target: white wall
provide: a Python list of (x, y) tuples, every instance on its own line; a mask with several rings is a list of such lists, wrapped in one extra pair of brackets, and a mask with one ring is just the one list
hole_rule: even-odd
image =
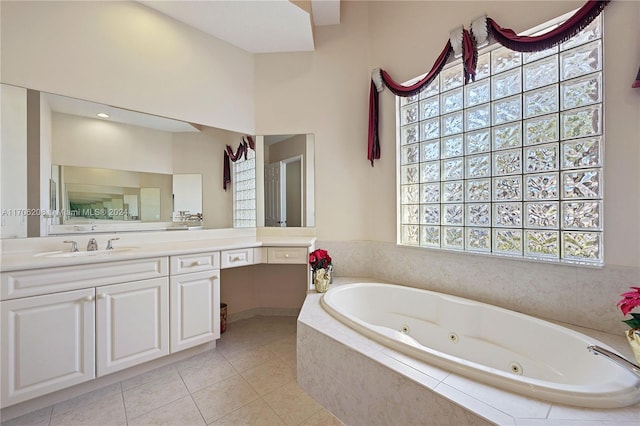
[[(272, 134), (313, 133), (315, 141), (315, 199), (316, 229), (319, 239), (354, 240), (379, 239), (377, 232), (369, 224), (377, 221), (377, 213), (370, 210), (372, 192), (367, 181), (380, 173), (379, 167), (372, 169), (366, 159), (366, 140), (369, 75), (369, 2), (343, 1), (341, 5), (341, 25), (316, 27), (314, 32), (316, 51), (307, 53), (267, 54), (256, 55), (255, 85), (256, 134)], [(389, 192), (389, 207), (395, 212), (395, 192)], [(388, 223), (394, 229), (395, 223)]]
[(253, 58), (251, 54), (183, 24), (133, 1), (24, 1), (8, 2), (2, 1), (0, 29), (2, 45), (1, 77), (2, 82), (42, 91), (69, 96), (207, 125), (249, 133), (253, 133), (254, 123), (253, 89)]
[(52, 160), (53, 164), (144, 172), (173, 174), (173, 135), (167, 132), (107, 121), (53, 112), (52, 135), (53, 145)]
[[(341, 3), (341, 25), (316, 28), (316, 51), (308, 54), (264, 54), (256, 56), (256, 125), (258, 133), (310, 132), (316, 134), (316, 190), (317, 236), (323, 240), (367, 240), (396, 242), (395, 97), (387, 90), (380, 95), (380, 131), (382, 157), (372, 168), (366, 158), (369, 76), (372, 69), (378, 66), (386, 69), (396, 81), (405, 81), (428, 71), (446, 43), (451, 29), (470, 22), (485, 13), (503, 25), (522, 31), (581, 6), (585, 2), (543, 2), (510, 1), (488, 2), (385, 1), (357, 2), (347, 1)], [(612, 2), (605, 10), (605, 101), (606, 105), (605, 256), (607, 264), (640, 267), (640, 91), (631, 89), (640, 59), (640, 50), (623, 48), (632, 40), (640, 40), (640, 2)]]
[(543, 317), (613, 332), (625, 329), (620, 311), (615, 307), (621, 293), (640, 282), (640, 89), (630, 89), (640, 63), (640, 50), (632, 44), (640, 38), (640, 1), (612, 1), (604, 11), (605, 124), (606, 128), (605, 156), (604, 269), (595, 269), (396, 246), (396, 208), (395, 97), (387, 90), (380, 95), (380, 131), (382, 157), (372, 168), (367, 160), (368, 96), (371, 69), (379, 67), (387, 70), (396, 81), (405, 81), (428, 71), (443, 48), (451, 30), (486, 14), (504, 26), (523, 31), (583, 5), (584, 1), (498, 1), (494, 2), (460, 1), (342, 1), (340, 26), (317, 27), (315, 32), (316, 52), (304, 54), (264, 54), (256, 56), (256, 131), (261, 134), (280, 134), (288, 132), (315, 133), (316, 175), (316, 246), (328, 249), (333, 256), (336, 275), (368, 276), (468, 297)]

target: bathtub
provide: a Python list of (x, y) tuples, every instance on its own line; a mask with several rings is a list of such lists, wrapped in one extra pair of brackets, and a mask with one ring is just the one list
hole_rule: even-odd
[(527, 396), (557, 403), (590, 408), (614, 408), (632, 405), (640, 401), (640, 377), (602, 356), (596, 356), (587, 350), (588, 345), (594, 344), (611, 351), (615, 350), (592, 338), (564, 327), (526, 315), (487, 304), (445, 294), (398, 285), (371, 283), (358, 283), (332, 287), (321, 299), (322, 307), (340, 321), (364, 335), (399, 352), (460, 375), (500, 388)]

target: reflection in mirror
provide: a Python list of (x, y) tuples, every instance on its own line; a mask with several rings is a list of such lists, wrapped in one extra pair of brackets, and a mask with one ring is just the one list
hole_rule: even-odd
[(173, 222), (192, 227), (197, 226), (201, 226), (202, 222), (202, 174), (173, 174)]
[[(0, 155), (2, 178), (0, 206), (3, 212), (0, 230), (2, 238), (34, 237), (59, 234), (54, 227), (64, 227), (67, 220), (89, 220), (112, 224), (108, 231), (120, 232), (112, 225), (120, 222), (129, 230), (160, 229), (163, 224), (177, 230), (173, 212), (172, 175), (199, 175), (199, 190), (192, 186), (188, 187), (191, 195), (199, 194), (199, 208), (191, 205), (181, 210), (199, 218), (198, 228), (189, 221), (187, 229), (208, 228), (231, 228), (233, 224), (233, 193), (222, 188), (223, 154), (226, 145), (237, 146), (244, 134), (170, 119), (14, 86), (1, 84), (2, 94)], [(63, 177), (68, 172), (60, 166), (97, 169), (111, 171), (113, 177), (105, 183), (80, 179), (71, 184), (97, 185), (92, 188), (67, 187)], [(148, 182), (132, 185), (114, 178), (116, 171), (123, 173), (156, 173), (168, 177), (168, 183)], [(101, 201), (102, 208), (119, 208), (122, 203), (123, 214), (114, 210), (111, 215), (99, 211), (86, 215), (75, 215), (83, 206), (98, 209)], [(73, 194), (74, 210), (67, 198), (69, 191)], [(117, 192), (96, 186), (117, 187)], [(98, 118), (97, 113), (107, 113), (108, 118)], [(90, 199), (98, 194), (102, 201)], [(65, 225), (72, 230), (74, 225)]]
[(97, 219), (102, 220), (138, 220), (139, 216), (139, 209), (138, 209), (140, 194), (140, 190), (136, 188), (121, 188), (91, 185), (73, 184), (65, 185), (67, 197), (69, 203), (68, 216), (64, 221), (68, 223), (73, 218)]
[[(194, 224), (187, 219), (187, 229), (230, 228), (234, 226), (234, 209), (239, 206), (233, 192), (222, 188), (223, 164), (222, 158), (226, 145), (236, 147), (245, 134), (165, 118), (86, 101), (0, 83), (1, 114), (0, 165), (1, 176), (0, 205), (1, 211), (0, 238), (36, 237), (59, 234), (56, 227), (75, 228), (62, 222), (66, 219), (126, 223), (126, 230), (148, 230), (144, 220), (152, 220), (155, 231), (165, 224), (171, 229), (178, 229), (174, 214), (172, 193), (163, 196), (164, 184), (131, 185), (112, 181), (100, 183), (79, 180), (71, 183), (119, 187), (117, 192), (94, 188), (88, 193), (109, 195), (112, 207), (122, 204), (123, 214), (81, 216), (72, 217), (62, 166), (127, 172), (154, 173), (165, 175), (201, 175), (201, 209), (191, 206), (174, 210), (199, 215), (200, 223)], [(269, 162), (285, 164), (285, 174), (291, 178), (299, 174), (293, 169), (299, 164), (300, 172), (295, 184), (285, 184), (284, 189), (300, 189), (298, 194), (281, 197), (287, 205), (280, 210), (287, 216), (274, 220), (278, 226), (315, 226), (314, 183), (314, 138), (312, 134), (287, 137), (256, 136), (255, 178), (256, 200), (254, 208), (259, 214), (241, 226), (264, 226), (264, 165)], [(88, 197), (87, 188), (75, 188), (70, 191)], [(294, 150), (289, 150), (287, 139), (299, 139)], [(87, 201), (85, 205), (99, 206), (98, 201)], [(109, 118), (97, 118), (97, 113), (106, 113)], [(133, 193), (127, 188), (140, 188), (140, 193)], [(154, 207), (144, 207), (147, 198)], [(158, 192), (160, 187), (160, 202), (154, 194)], [(119, 232), (110, 226), (109, 231)]]
[(264, 135), (264, 221), (266, 227), (302, 227), (315, 226), (313, 165), (314, 141), (314, 134), (290, 134), (288, 135)]
[[(62, 208), (62, 224), (97, 223), (102, 220), (107, 220), (113, 223), (117, 221), (158, 222), (170, 222), (172, 214), (172, 176), (168, 174), (149, 173), (69, 166), (54, 166), (51, 173), (59, 173), (60, 189)], [(201, 191), (198, 199), (201, 205)]]

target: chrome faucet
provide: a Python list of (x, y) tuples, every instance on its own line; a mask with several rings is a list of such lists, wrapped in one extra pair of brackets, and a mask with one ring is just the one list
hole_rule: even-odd
[(75, 241), (70, 241), (66, 240), (68, 241), (64, 241), (64, 243), (68, 243), (71, 244), (71, 252), (77, 252), (79, 251), (77, 246), (77, 242)]
[(121, 239), (118, 237), (114, 238), (112, 238), (108, 240), (106, 247), (106, 250), (113, 250), (112, 241)]
[(640, 376), (640, 366), (639, 366), (616, 354), (608, 350), (596, 345), (587, 345), (587, 349), (594, 354), (599, 355), (603, 355), (611, 361), (629, 370), (639, 376)]
[(87, 247), (87, 251), (96, 251), (98, 250), (98, 246), (97, 242), (95, 238), (91, 238), (88, 243)]

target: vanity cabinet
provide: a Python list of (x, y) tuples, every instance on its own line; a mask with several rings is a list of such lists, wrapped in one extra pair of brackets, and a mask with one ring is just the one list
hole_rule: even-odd
[(98, 377), (164, 356), (169, 354), (169, 285), (167, 277), (96, 287), (96, 365)]
[[(169, 286), (167, 257), (104, 263), (92, 265), (58, 267), (2, 273), (2, 286), (9, 288), (0, 304), (2, 347), (1, 372), (2, 408), (169, 354), (168, 326), (169, 322)], [(130, 270), (130, 275), (123, 274), (123, 270)], [(25, 297), (17, 297), (23, 294), (30, 294)]]
[(254, 263), (254, 248), (240, 248), (242, 249), (227, 250), (223, 250), (221, 254), (221, 264), (222, 268), (228, 268), (244, 266), (253, 265)]
[[(162, 255), (132, 258), (118, 256), (115, 260), (98, 257), (92, 263), (84, 253), (74, 265), (57, 266), (45, 265), (31, 269), (3, 270), (0, 274), (0, 408), (4, 408), (184, 350), (220, 339), (221, 270), (228, 269), (227, 298), (236, 290), (238, 306), (250, 299), (246, 309), (261, 308), (296, 308), (299, 302), (292, 299), (291, 285), (308, 278), (307, 267), (308, 247), (251, 246), (184, 253), (167, 251)], [(254, 282), (256, 272), (261, 274), (259, 287)], [(237, 267), (259, 264), (255, 269)], [(248, 299), (246, 289), (256, 293)], [(276, 264), (272, 268), (262, 264)]]
[(95, 375), (95, 365), (94, 361), (95, 347), (94, 339), (95, 327), (94, 288), (92, 288), (0, 302), (2, 327), (1, 355), (2, 371), (2, 407), (26, 400), (76, 384), (93, 379)]
[(267, 247), (267, 263), (272, 264), (306, 264), (308, 261), (308, 249), (305, 247)]
[(262, 263), (271, 264), (307, 264), (308, 260), (308, 254), (309, 252), (307, 247), (265, 247), (255, 248), (253, 252), (254, 260), (256, 264)]
[(170, 317), (170, 349), (172, 353), (212, 341), (220, 337), (220, 252), (208, 252), (204, 253), (175, 256), (171, 256), (170, 297), (171, 302)]

